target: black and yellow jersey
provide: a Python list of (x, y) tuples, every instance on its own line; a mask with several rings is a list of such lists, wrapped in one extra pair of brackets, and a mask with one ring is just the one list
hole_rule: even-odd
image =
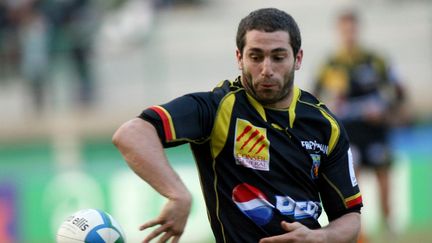
[(359, 212), (362, 205), (361, 196), (353, 170), (348, 141), (345, 131), (329, 111), (310, 94), (295, 87), (293, 91), (293, 101), (288, 109), (272, 109), (263, 106), (247, 93), (238, 78), (234, 81), (224, 81), (211, 92), (194, 93), (180, 97), (164, 105), (153, 106), (143, 111), (140, 117), (152, 123), (156, 128), (163, 145), (167, 147), (189, 142), (199, 171), (202, 188), (212, 229), (217, 242), (258, 242), (261, 238), (285, 233), (279, 224), (283, 220), (290, 222), (297, 221), (313, 229), (321, 227), (317, 220), (324, 207), (330, 221), (349, 212)]
[[(387, 112), (397, 103), (402, 99), (397, 77), (387, 61), (379, 55), (374, 52), (361, 47), (358, 47), (350, 52), (344, 50), (340, 50), (328, 58), (319, 70), (315, 84), (315, 93), (319, 99), (324, 101), (327, 104), (335, 104), (329, 108), (345, 123), (351, 122), (368, 124), (366, 110), (371, 109), (380, 110), (383, 112)], [(384, 128), (388, 124), (383, 124)]]
[(349, 52), (343, 49), (339, 50), (328, 58), (318, 73), (315, 88), (315, 94), (321, 101), (325, 102), (343, 124), (348, 134), (350, 139), (355, 161), (359, 165), (373, 168), (389, 166), (392, 161), (388, 137), (391, 126), (398, 117), (398, 108), (404, 98), (402, 87), (389, 63), (374, 51), (358, 46)]

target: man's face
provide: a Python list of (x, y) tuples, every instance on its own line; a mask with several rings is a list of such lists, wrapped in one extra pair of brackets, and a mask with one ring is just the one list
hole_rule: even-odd
[(357, 42), (358, 36), (358, 27), (356, 21), (348, 18), (343, 18), (338, 21), (338, 29), (340, 38), (342, 43), (341, 44), (346, 47), (350, 47), (354, 46)]
[(289, 34), (284, 31), (266, 32), (255, 30), (247, 32), (245, 36), (245, 46), (242, 54), (238, 49), (236, 53), (239, 67), (242, 71), (242, 81), (246, 91), (262, 104), (277, 108), (284, 108), (289, 105), (294, 77), (294, 71), (300, 68), (303, 53), (301, 49), (295, 57), (290, 42)]

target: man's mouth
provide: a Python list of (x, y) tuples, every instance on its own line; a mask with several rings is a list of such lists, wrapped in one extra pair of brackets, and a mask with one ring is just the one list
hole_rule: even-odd
[(272, 83), (268, 84), (261, 84), (262, 87), (267, 88), (271, 88), (275, 86), (275, 84), (270, 84)]

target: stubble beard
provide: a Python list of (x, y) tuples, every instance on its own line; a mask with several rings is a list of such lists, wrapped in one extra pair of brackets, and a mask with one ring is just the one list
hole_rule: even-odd
[(294, 80), (294, 70), (293, 70), (285, 75), (283, 80), (282, 87), (279, 91), (273, 91), (274, 94), (270, 96), (266, 95), (261, 95), (262, 91), (261, 92), (257, 92), (255, 86), (254, 88), (253, 80), (251, 74), (243, 70), (242, 72), (242, 76), (246, 85), (245, 90), (260, 103), (263, 105), (268, 106), (275, 104), (281, 101), (287, 97), (289, 96), (292, 91)]

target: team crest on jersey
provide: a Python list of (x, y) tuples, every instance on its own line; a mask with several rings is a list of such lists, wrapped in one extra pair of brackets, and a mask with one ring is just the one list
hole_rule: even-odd
[(311, 176), (313, 179), (317, 179), (319, 174), (318, 171), (319, 173), (320, 160), (321, 158), (319, 154), (310, 154), (312, 161)]
[(234, 156), (237, 164), (252, 169), (265, 171), (269, 171), (269, 160), (270, 162), (269, 147), (270, 143), (267, 137), (266, 129), (252, 125), (249, 121), (241, 119), (237, 119), (236, 125), (236, 129), (234, 145)]

